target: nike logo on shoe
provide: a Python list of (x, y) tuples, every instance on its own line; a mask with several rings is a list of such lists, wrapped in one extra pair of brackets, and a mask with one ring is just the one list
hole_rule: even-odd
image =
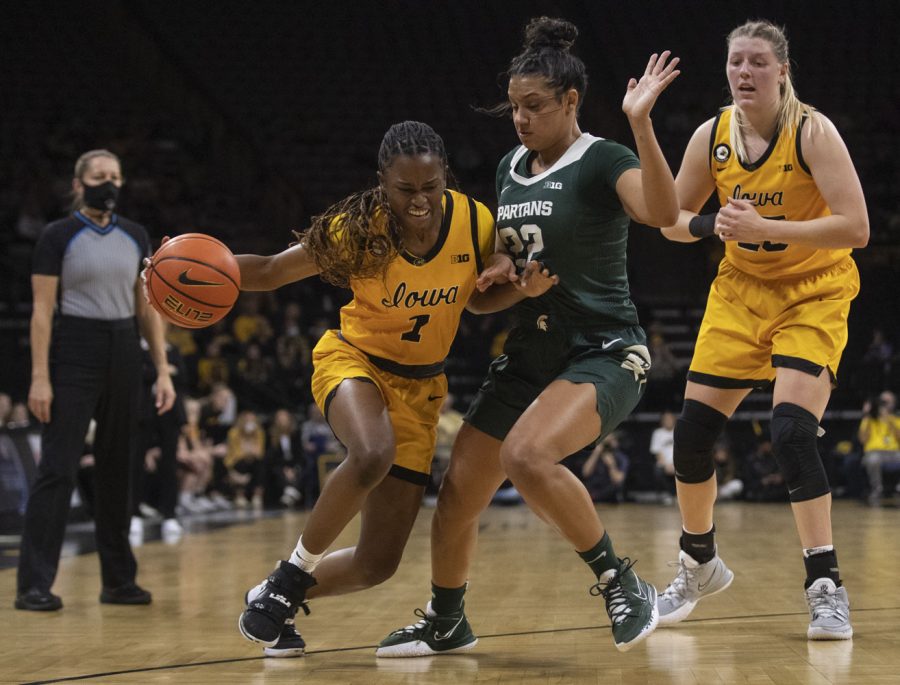
[(710, 576), (705, 583), (703, 582), (698, 583), (698, 590), (701, 592), (705, 590), (716, 576), (718, 572), (717, 568)]
[(590, 564), (597, 561), (602, 558), (606, 556), (607, 552), (605, 551), (604, 551), (599, 554), (599, 555), (592, 559), (586, 562), (586, 563)]
[(191, 286), (220, 286), (225, 284), (221, 282), (215, 282), (196, 280), (189, 277), (189, 273), (191, 269), (186, 269), (180, 273), (177, 279), (179, 283)]
[(434, 636), (435, 641), (442, 641), (447, 639), (451, 637), (455, 631), (459, 626), (464, 619), (464, 615), (461, 615), (459, 619), (453, 626), (450, 630), (444, 633), (443, 635), (435, 631)]

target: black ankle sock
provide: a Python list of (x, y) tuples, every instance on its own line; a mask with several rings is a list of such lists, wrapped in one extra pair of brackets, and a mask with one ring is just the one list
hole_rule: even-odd
[(618, 560), (607, 532), (593, 548), (583, 552), (578, 552), (579, 556), (585, 561), (592, 570), (598, 579), (605, 572), (609, 570), (618, 568)]
[(813, 554), (804, 558), (804, 562), (807, 576), (804, 587), (807, 589), (819, 578), (830, 578), (838, 588), (842, 585), (836, 555), (834, 549), (822, 552)]
[(683, 530), (680, 540), (680, 547), (696, 561), (701, 564), (706, 563), (713, 559), (716, 553), (715, 538), (715, 525), (707, 533), (699, 534), (693, 534)]
[(439, 615), (447, 615), (457, 613), (462, 610), (463, 604), (463, 599), (467, 586), (467, 584), (457, 588), (445, 588), (432, 584), (432, 590), (431, 607), (434, 612)]

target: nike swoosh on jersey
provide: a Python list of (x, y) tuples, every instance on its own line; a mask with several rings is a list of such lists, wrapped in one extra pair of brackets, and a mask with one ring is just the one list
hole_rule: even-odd
[(221, 282), (215, 282), (196, 280), (189, 277), (189, 273), (191, 269), (187, 269), (180, 273), (177, 280), (180, 283), (191, 286), (220, 286), (225, 284)]
[(608, 341), (602, 343), (602, 349), (606, 350), (607, 349), (612, 345), (617, 342), (622, 341), (622, 338), (618, 338)]

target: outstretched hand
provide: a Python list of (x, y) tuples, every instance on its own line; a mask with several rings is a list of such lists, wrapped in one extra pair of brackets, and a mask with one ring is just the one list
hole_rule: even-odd
[(667, 63), (671, 52), (667, 50), (660, 55), (652, 54), (643, 75), (639, 80), (632, 78), (628, 81), (627, 89), (622, 106), (623, 111), (629, 118), (639, 118), (648, 116), (658, 97), (681, 72), (675, 68), (681, 58), (676, 57)]

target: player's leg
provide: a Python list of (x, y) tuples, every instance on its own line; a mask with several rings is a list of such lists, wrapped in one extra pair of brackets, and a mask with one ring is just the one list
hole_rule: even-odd
[(381, 642), (375, 654), (380, 657), (406, 657), (456, 653), (473, 648), (477, 642), (464, 613), (464, 595), (471, 561), (474, 555), (477, 542), (479, 516), (490, 503), (492, 497), (505, 478), (499, 459), (501, 441), (465, 422), (455, 440), (448, 470), (442, 481), (432, 525), (431, 541), (432, 555), (432, 596), (424, 611), (416, 610), (421, 621), (391, 633)]
[[(316, 584), (306, 594), (306, 600), (327, 596), (344, 594), (365, 589), (381, 583), (392, 577), (400, 562), (413, 525), (420, 508), (424, 485), (389, 475), (370, 493), (362, 508), (360, 537), (356, 546), (337, 550), (326, 555), (315, 569)], [(265, 648), (265, 655), (273, 657), (295, 657), (304, 655), (305, 642), (297, 631), (293, 618), (286, 620), (276, 644)], [(263, 584), (248, 591), (248, 599), (254, 598), (263, 588)]]
[(674, 459), (678, 501), (682, 517), (682, 530), (679, 540), (678, 570), (675, 577), (658, 598), (661, 626), (678, 623), (689, 615), (699, 600), (722, 591), (730, 585), (734, 576), (717, 555), (713, 515), (717, 492), (713, 452), (716, 441), (720, 438), (726, 422), (749, 392), (749, 388), (725, 389), (688, 381), (685, 393), (685, 403), (675, 429)]
[[(501, 463), (509, 477), (530, 507), (542, 512), (571, 544), (598, 578), (590, 592), (604, 597), (616, 647), (624, 652), (642, 641), (655, 629), (658, 618), (655, 588), (638, 577), (632, 568), (633, 562), (618, 557), (587, 490), (581, 480), (560, 462), (567, 456), (596, 440), (603, 430), (611, 430), (623, 417), (615, 410), (609, 409), (609, 429), (603, 429), (599, 407), (625, 407), (621, 414), (627, 414), (639, 399), (643, 378), (620, 366), (620, 361), (609, 355), (607, 360), (595, 360), (591, 373), (598, 373), (604, 382), (598, 384), (557, 380), (550, 384), (529, 407), (512, 428), (501, 449)], [(616, 390), (608, 397), (611, 387)]]
[(802, 547), (806, 572), (805, 588), (810, 615), (808, 638), (819, 640), (849, 639), (852, 635), (849, 613), (849, 601), (841, 580), (836, 554), (833, 544), (831, 518), (831, 493), (824, 467), (816, 445), (820, 419), (827, 405), (831, 390), (831, 376), (826, 368), (817, 376), (792, 368), (780, 367), (778, 371), (773, 403), (772, 434), (773, 452), (785, 478)]
[(250, 601), (239, 622), (240, 631), (246, 638), (271, 647), (276, 643), (286, 619), (293, 618), (298, 608), (304, 605), (307, 591), (317, 583), (312, 574), (328, 547), (361, 509), (367, 496), (386, 476), (394, 460), (395, 448), (394, 430), (379, 387), (367, 380), (347, 378), (339, 384), (327, 409), (327, 417), (336, 436), (347, 449), (347, 457), (330, 475), (311, 513), (302, 535), (288, 561), (282, 561), (266, 582), (266, 588)]

